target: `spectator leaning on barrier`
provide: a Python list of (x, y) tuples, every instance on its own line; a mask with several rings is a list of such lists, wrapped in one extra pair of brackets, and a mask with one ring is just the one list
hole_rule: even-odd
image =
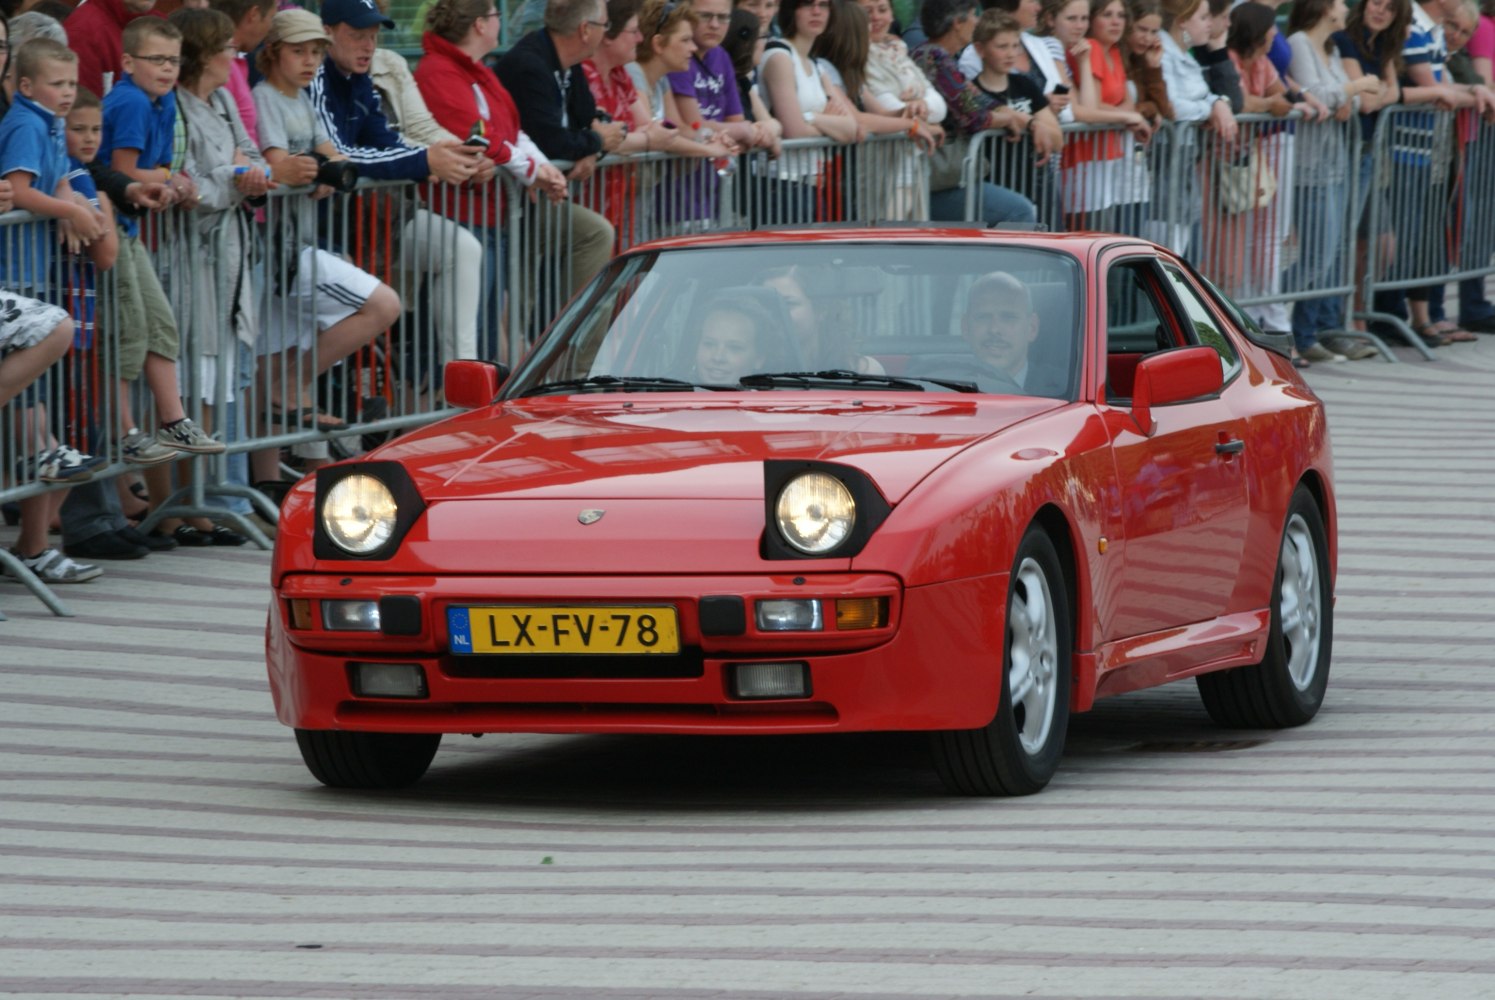
[[(907, 47), (902, 39), (892, 33), (894, 18), (889, 0), (862, 0), (862, 7), (867, 15), (869, 39), (869, 53), (866, 70), (866, 85), (884, 107), (937, 124), (945, 120), (948, 110), (943, 97), (909, 57)], [(1023, 0), (1035, 5), (1038, 0)]]
[[(1462, 190), (1462, 200), (1453, 208), (1459, 240), (1458, 269), (1483, 269), (1488, 267), (1495, 245), (1495, 227), (1485, 224), (1490, 203), (1488, 189), (1495, 176), (1495, 142), (1490, 141), (1488, 129), (1482, 138), (1471, 127), (1464, 135), (1464, 172), (1467, 179)], [(1450, 52), (1447, 66), (1451, 77), (1456, 84), (1491, 84), (1492, 58), (1495, 54), (1495, 21), (1482, 16), (1475, 0), (1456, 0), (1455, 8), (1444, 24)], [(1495, 332), (1495, 308), (1485, 296), (1482, 276), (1459, 281), (1459, 326), (1467, 330), (1485, 333)]]
[(84, 0), (68, 18), (69, 45), (79, 55), (79, 84), (104, 98), (126, 70), (123, 61), (123, 28), (139, 17), (150, 16), (157, 0)]
[(721, 46), (728, 32), (732, 11), (731, 0), (692, 0), (691, 6), (698, 19), (693, 36), (696, 50), (686, 71), (670, 73), (668, 77), (683, 127), (690, 128), (701, 123), (715, 123), (708, 126), (744, 148), (777, 149), (783, 129), (776, 120), (748, 121), (745, 112), (746, 98), (739, 91), (732, 59)]
[[(501, 18), (492, 0), (439, 0), (429, 8), (422, 44), (425, 53), (413, 78), (438, 124), (450, 131), (466, 134), (475, 131), (484, 138), (486, 156), (534, 196), (544, 194), (555, 207), (551, 210), (571, 220), (559, 228), (559, 239), (571, 225), (586, 233), (600, 228), (584, 209), (564, 203), (568, 193), (565, 178), (519, 125), (519, 114), (511, 97), (494, 74), (480, 61), (497, 46)], [(482, 194), (479, 204), (459, 203), (457, 216), (479, 228), (488, 251), (489, 266), (485, 271), (485, 293), (490, 313), (496, 320), (501, 302), (502, 221), (500, 188), (494, 187)], [(605, 253), (577, 263), (571, 292), (606, 262)], [(485, 344), (485, 356), (498, 358), (498, 343)]]
[[(594, 54), (609, 27), (605, 5), (598, 0), (549, 0), (545, 9), (545, 27), (523, 37), (499, 60), (495, 72), (518, 110), (521, 128), (550, 160), (572, 162), (567, 178), (577, 183), (590, 179), (602, 154), (618, 150), (626, 134), (626, 123), (602, 120), (580, 64)], [(615, 235), (612, 225), (594, 211), (566, 202), (564, 211), (538, 211), (528, 231), (532, 243), (533, 288), (540, 289), (542, 260), (558, 257), (567, 269), (554, 302), (539, 293), (535, 323), (547, 321), (566, 296), (586, 282), (610, 257)], [(526, 294), (511, 288), (511, 294)]]
[[(436, 181), (455, 186), (491, 175), (491, 168), (478, 149), (450, 139), (424, 145), (394, 132), (385, 116), (370, 75), (380, 28), (395, 25), (368, 0), (326, 0), (320, 14), (331, 41), (327, 56), (309, 89), (318, 116), (339, 151), (356, 164), (364, 177), (385, 180)], [(441, 360), (475, 357), (478, 347), (477, 326), (481, 293), (482, 245), (472, 234), (455, 223), (420, 207), (412, 211), (399, 233), (403, 271), (412, 283), (427, 274), (435, 331), (440, 340)]]
[[(518, 108), (521, 125), (549, 159), (573, 162), (568, 178), (579, 182), (590, 177), (601, 155), (619, 148), (627, 131), (624, 123), (599, 120), (596, 105), (579, 65), (594, 54), (609, 27), (605, 5), (599, 0), (548, 0), (545, 11), (545, 27), (522, 37), (497, 63), (496, 73)], [(611, 246), (612, 234), (608, 231), (603, 246)]]
[[(678, 130), (653, 120), (648, 102), (638, 92), (627, 67), (635, 60), (643, 35), (639, 27), (639, 10), (642, 0), (610, 0), (607, 6), (609, 26), (592, 57), (584, 61), (581, 66), (599, 112), (627, 127), (624, 139), (613, 152), (622, 155), (662, 150), (678, 136)], [(614, 170), (615, 182), (609, 182), (604, 200), (609, 220), (617, 228), (630, 213), (632, 206), (621, 204), (618, 199), (623, 196), (625, 174)]]
[(652, 120), (674, 130), (676, 134), (665, 144), (664, 150), (674, 156), (718, 159), (735, 155), (738, 151), (738, 144), (726, 135), (711, 135), (707, 125), (709, 140), (705, 142), (700, 130), (682, 128), (686, 123), (670, 81), (670, 75), (686, 75), (698, 50), (694, 37), (698, 27), (698, 16), (692, 7), (674, 0), (646, 0), (639, 13), (640, 39), (634, 63), (626, 67), (636, 90), (648, 106)]
[[(58, 231), (86, 244), (101, 237), (106, 219), (100, 212), (75, 200), (65, 177), (68, 165), (65, 153), (63, 116), (70, 110), (76, 94), (76, 56), (66, 47), (50, 39), (35, 39), (16, 53), (16, 103), (0, 124), (0, 177), (8, 186), (15, 208), (58, 221)], [(83, 582), (101, 575), (99, 568), (75, 563), (47, 544), (47, 526), (62, 498), (42, 493), (21, 502), (21, 533), (13, 554), (47, 583)], [(98, 461), (69, 449), (60, 450), (52, 440), (42, 402), (33, 399), (29, 411), (8, 434), (13, 438), (28, 437), (27, 450), (37, 449), (35, 469), (4, 470), (5, 477), (61, 481), (81, 476)], [(44, 289), (50, 268), (48, 250), (54, 232), (51, 225), (39, 222), (25, 225), (18, 233), (26, 245), (19, 252), (12, 241), (6, 250), (15, 256), (0, 263), (7, 284), (18, 281)], [(10, 337), (16, 347), (29, 348), (27, 360), (47, 358), (52, 352), (46, 331), (66, 330), (63, 349), (70, 345), (72, 327), (63, 313), (43, 308), (32, 317), (29, 330), (21, 325), (22, 317), (15, 315)], [(8, 315), (29, 304), (1, 294)], [(39, 371), (17, 389), (23, 389), (41, 375)], [(23, 363), (14, 374), (25, 375), (28, 366)]]
[[(912, 51), (911, 57), (944, 98), (950, 111), (945, 124), (951, 138), (1003, 127), (1006, 118), (958, 69), (957, 56), (971, 43), (978, 18), (978, 5), (972, 0), (925, 0), (919, 16), (929, 40)], [(959, 185), (959, 152), (966, 143), (947, 140), (945, 152), (957, 172), (936, 170), (931, 178), (930, 213), (933, 219), (947, 221), (964, 219), (966, 192)], [(1038, 218), (1034, 204), (1019, 193), (978, 178), (980, 189), (977, 207), (978, 218), (990, 225), (1003, 222), (1032, 223)]]
[[(1344, 232), (1352, 151), (1344, 128), (1336, 123), (1349, 121), (1361, 95), (1380, 93), (1382, 81), (1369, 75), (1350, 81), (1334, 49), (1330, 36), (1343, 29), (1348, 10), (1344, 0), (1297, 0), (1290, 14), (1288, 26), (1292, 76), (1331, 110), (1335, 123), (1300, 130), (1293, 219), (1299, 245), (1298, 260), (1285, 281), (1289, 291), (1307, 290), (1338, 283), (1343, 265)], [(1353, 360), (1379, 356), (1373, 347), (1349, 337), (1321, 336), (1344, 328), (1343, 294), (1299, 300), (1292, 305), (1291, 326), (1298, 353), (1309, 360), (1330, 360), (1324, 353), (1338, 354)]]
[[(316, 245), (318, 215), (314, 203), (331, 195), (331, 189), (318, 184), (309, 194), (286, 194), (273, 200), (270, 213), (270, 297), (256, 351), (261, 356), (259, 371), (271, 433), (314, 426), (328, 430), (343, 423), (338, 417), (317, 413), (311, 397), (315, 378), (374, 339), (399, 318), (402, 304), (394, 291), (358, 267)], [(274, 182), (298, 188), (315, 182), (321, 157), (330, 162), (345, 160), (316, 112), (306, 88), (322, 67), (329, 41), (319, 17), (303, 10), (290, 9), (276, 14), (255, 60), (264, 78), (253, 90), (260, 130), (259, 155), (246, 154), (253, 163), (262, 155)], [(254, 482), (279, 479), (278, 449), (262, 449), (251, 454)], [(301, 445), (298, 454), (315, 462), (327, 457), (309, 443)]]
[(928, 122), (924, 116), (905, 115), (902, 108), (884, 106), (867, 87), (867, 69), (870, 59), (870, 28), (865, 10), (852, 0), (834, 0), (836, 15), (828, 28), (818, 39), (812, 51), (835, 100), (849, 106), (853, 117), (866, 135), (903, 133), (927, 154), (932, 154), (943, 138), (943, 129)]
[(249, 57), (260, 45), (269, 30), (271, 19), (275, 11), (276, 0), (209, 0), (209, 7), (226, 15), (234, 25), (232, 40), (236, 53), (226, 88), (233, 97), (243, 126), (252, 143), (258, 145), (257, 114), (251, 91)]
[[(1236, 142), (1238, 130), (1229, 96), (1212, 90), (1203, 68), (1189, 52), (1189, 46), (1207, 42), (1211, 26), (1210, 9), (1200, 0), (1163, 0), (1162, 70), (1177, 123), (1204, 122), (1215, 131), (1219, 143), (1228, 146)], [(1171, 201), (1165, 214), (1180, 219), (1175, 223), (1152, 223), (1152, 238), (1181, 254), (1195, 256), (1199, 248), (1202, 198), (1195, 169), (1185, 165), (1176, 176), (1164, 175), (1154, 186), (1155, 192), (1166, 192)], [(1174, 163), (1191, 164), (1198, 151), (1197, 138), (1192, 128), (1175, 132), (1180, 149), (1173, 159)], [(1229, 66), (1228, 54), (1219, 56)]]
[[(1398, 159), (1393, 187), (1393, 226), (1397, 238), (1396, 271), (1426, 271), (1444, 263), (1443, 218), (1423, 218), (1422, 207), (1430, 203), (1444, 204), (1450, 180), (1445, 163), (1445, 143), (1452, 141), (1448, 129), (1435, 119), (1403, 119), (1403, 125), (1433, 130), (1418, 139), (1416, 154)], [(1446, 72), (1447, 46), (1443, 25), (1446, 9), (1443, 0), (1412, 4), (1411, 27), (1403, 48), (1402, 104), (1431, 104), (1442, 110), (1476, 108), (1482, 112), (1495, 105), (1495, 95), (1480, 85), (1453, 85)], [(1442, 283), (1398, 291), (1376, 293), (1375, 311), (1395, 315), (1409, 315), (1411, 328), (1429, 346), (1476, 340), (1476, 336), (1444, 317)]]
[(1206, 0), (1208, 16), (1205, 22), (1207, 29), (1204, 35), (1194, 40), (1190, 52), (1201, 68), (1211, 91), (1229, 97), (1232, 113), (1242, 114), (1244, 97), (1238, 73), (1229, 58), (1226, 43), (1229, 30), (1230, 12), (1236, 0)]
[[(1021, 48), (1017, 55), (1013, 71), (1028, 78), (1041, 87), (1049, 106), (1061, 123), (1074, 121), (1071, 105), (1072, 82), (1063, 56), (1056, 59), (1053, 50), (1043, 38), (1033, 33), (1038, 26), (1043, 7), (1041, 0), (996, 0), (995, 4), (987, 4), (987, 9), (1000, 9), (1013, 15), (1021, 31)], [(960, 55), (958, 66), (969, 79), (981, 73), (982, 63), (973, 46), (968, 46)], [(870, 15), (876, 6), (888, 8), (887, 16), (890, 22), (892, 15), (888, 0), (864, 0)]]

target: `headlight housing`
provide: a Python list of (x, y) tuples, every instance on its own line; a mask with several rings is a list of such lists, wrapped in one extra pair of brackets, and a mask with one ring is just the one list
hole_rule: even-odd
[(396, 553), (410, 528), (423, 515), (425, 504), (409, 474), (399, 462), (372, 461), (323, 467), (317, 470), (313, 551), (316, 558), (324, 560), (378, 560), (390, 558)]
[(777, 527), (784, 540), (793, 548), (807, 555), (823, 555), (839, 547), (851, 534), (856, 524), (857, 512), (856, 502), (851, 492), (839, 479), (824, 472), (813, 471), (798, 475), (785, 484), (779, 493), (775, 508)]
[(393, 535), (398, 515), (398, 505), (389, 487), (372, 475), (354, 474), (342, 478), (333, 485), (322, 502), (319, 514), (324, 531), (333, 543), (350, 554), (361, 556), (374, 552), (386, 544)]
[(819, 461), (767, 460), (764, 464), (765, 529), (762, 547), (763, 557), (772, 560), (793, 560), (853, 557), (858, 554), (892, 510), (867, 474), (851, 466)]

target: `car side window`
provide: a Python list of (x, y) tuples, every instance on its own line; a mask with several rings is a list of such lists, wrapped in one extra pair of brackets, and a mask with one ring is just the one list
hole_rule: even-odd
[(1187, 317), (1189, 339), (1200, 346), (1209, 346), (1219, 353), (1224, 374), (1228, 378), (1240, 362), (1238, 352), (1220, 327), (1219, 323), (1204, 301), (1178, 268), (1168, 266), (1163, 269)]
[(1150, 280), (1152, 269), (1147, 261), (1115, 263), (1109, 270), (1107, 280), (1106, 317), (1107, 353), (1145, 354), (1177, 346), (1155, 291), (1155, 283)]
[(1107, 371), (1106, 394), (1109, 402), (1124, 402), (1131, 398), (1134, 372), (1138, 361), (1145, 355), (1179, 346), (1160, 294), (1155, 266), (1148, 260), (1119, 261), (1110, 267), (1107, 276), (1105, 326)]

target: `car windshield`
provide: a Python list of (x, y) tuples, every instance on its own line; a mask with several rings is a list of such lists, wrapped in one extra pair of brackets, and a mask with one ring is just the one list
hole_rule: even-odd
[(700, 392), (841, 389), (848, 391), (976, 392), (1072, 398), (1077, 379), (1083, 295), (1079, 263), (1067, 253), (1009, 245), (910, 243), (775, 243), (744, 246), (679, 248), (617, 259), (562, 315), (505, 388), (505, 397), (601, 392), (686, 391)]

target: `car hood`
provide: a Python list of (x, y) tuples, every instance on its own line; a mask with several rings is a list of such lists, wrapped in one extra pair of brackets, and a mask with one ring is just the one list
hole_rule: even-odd
[(908, 394), (871, 394), (857, 399), (798, 391), (671, 400), (655, 395), (633, 394), (627, 398), (567, 397), (516, 400), (464, 414), (403, 436), (367, 457), (402, 462), (427, 501), (479, 499), (762, 499), (764, 460), (815, 460), (842, 463), (866, 472), (890, 503), (896, 504), (929, 472), (970, 444), (1064, 402), (1047, 398), (946, 395), (910, 399)]

